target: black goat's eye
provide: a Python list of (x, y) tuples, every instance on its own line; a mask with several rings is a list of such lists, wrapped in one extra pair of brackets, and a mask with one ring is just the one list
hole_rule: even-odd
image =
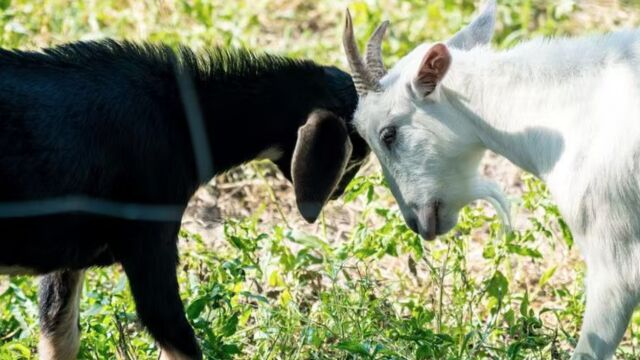
[(380, 140), (388, 147), (390, 147), (395, 140), (396, 136), (396, 127), (394, 126), (388, 126), (384, 128), (383, 128), (380, 133)]

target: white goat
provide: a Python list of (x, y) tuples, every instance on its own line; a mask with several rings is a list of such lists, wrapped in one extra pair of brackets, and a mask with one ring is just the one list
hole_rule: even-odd
[(366, 65), (357, 53), (349, 14), (343, 43), (361, 97), (355, 120), (359, 133), (365, 138), (377, 156), (407, 224), (427, 240), (448, 231), (456, 224), (459, 210), (471, 201), (480, 198), (491, 199), (503, 214), (507, 214), (507, 201), (495, 183), (478, 177), (478, 164), (486, 149), (492, 150), (545, 181), (574, 235), (588, 266), (586, 311), (579, 341), (572, 359), (608, 359), (612, 357), (639, 299), (640, 287), (640, 31), (625, 31), (602, 36), (572, 39), (533, 40), (506, 51), (495, 51), (488, 47), (494, 29), (496, 6), (491, 0), (480, 16), (446, 43), (421, 45), (397, 63), (388, 74), (381, 70), (380, 43), (386, 23), (377, 30), (368, 46)]

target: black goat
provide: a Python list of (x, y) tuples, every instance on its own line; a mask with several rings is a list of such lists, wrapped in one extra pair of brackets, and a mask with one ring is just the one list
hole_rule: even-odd
[[(282, 172), (293, 182), (299, 210), (308, 221), (315, 221), (325, 201), (340, 194), (370, 150), (351, 128), (350, 121), (358, 99), (350, 76), (334, 67), (319, 66), (314, 63), (242, 51), (215, 50), (200, 56), (184, 48), (175, 51), (164, 45), (144, 45), (106, 40), (98, 42), (80, 42), (35, 52), (0, 50), (0, 203), (30, 201), (77, 194), (113, 201), (143, 204), (176, 204), (183, 210), (194, 191), (205, 179), (199, 177), (179, 76), (187, 76), (202, 114), (215, 174), (252, 159), (268, 149)], [(40, 344), (41, 358), (70, 359), (76, 356), (79, 339), (77, 308), (84, 268), (120, 263), (128, 277), (140, 319), (158, 343), (165, 359), (197, 359), (202, 357), (194, 333), (185, 318), (176, 280), (177, 242), (181, 216), (164, 221), (134, 220), (77, 211), (68, 213), (0, 219), (0, 273), (48, 274), (41, 281), (40, 297), (42, 337)]]

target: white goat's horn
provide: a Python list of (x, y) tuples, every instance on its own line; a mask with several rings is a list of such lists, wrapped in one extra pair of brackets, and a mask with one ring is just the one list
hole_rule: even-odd
[(345, 28), (343, 34), (343, 44), (349, 65), (352, 71), (352, 76), (356, 90), (359, 96), (363, 96), (370, 91), (380, 91), (380, 86), (378, 83), (369, 72), (364, 63), (360, 55), (354, 34), (351, 16), (349, 11), (347, 8), (346, 15)]
[(371, 36), (367, 44), (366, 53), (366, 62), (367, 68), (376, 82), (379, 82), (380, 80), (386, 73), (382, 58), (381, 44), (385, 33), (389, 24), (389, 21), (385, 21), (379, 25)]

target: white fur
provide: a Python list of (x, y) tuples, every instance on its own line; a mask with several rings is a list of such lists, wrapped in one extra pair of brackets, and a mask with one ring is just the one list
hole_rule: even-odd
[(76, 360), (80, 345), (79, 312), (80, 300), (82, 291), (84, 275), (84, 271), (78, 271), (78, 279), (68, 295), (68, 302), (65, 308), (57, 309), (56, 318), (56, 330), (50, 333), (41, 333), (38, 346), (38, 354), (40, 360)]
[[(415, 220), (417, 209), (437, 199), (443, 204), (439, 218), (441, 234), (455, 225), (460, 208), (476, 198), (492, 198), (500, 208), (506, 209), (506, 200), (495, 184), (478, 176), (478, 164), (485, 149), (490, 149), (544, 180), (568, 223), (587, 263), (587, 306), (580, 338), (573, 359), (611, 359), (640, 296), (640, 31), (630, 31), (573, 39), (541, 39), (528, 42), (507, 51), (495, 51), (485, 45), (493, 29), (483, 28), (484, 34), (479, 34), (477, 24), (461, 31), (455, 38), (465, 38), (463, 49), (455, 48), (455, 42), (449, 42), (452, 61), (448, 74), (428, 98), (418, 98), (411, 86), (421, 60), (432, 44), (421, 45), (399, 62), (382, 81), (384, 92), (370, 94), (362, 98), (355, 119), (358, 129), (377, 155), (407, 221)], [(390, 150), (380, 143), (379, 131), (390, 124), (397, 127), (397, 139)], [(491, 3), (480, 17), (495, 16), (495, 7)]]

